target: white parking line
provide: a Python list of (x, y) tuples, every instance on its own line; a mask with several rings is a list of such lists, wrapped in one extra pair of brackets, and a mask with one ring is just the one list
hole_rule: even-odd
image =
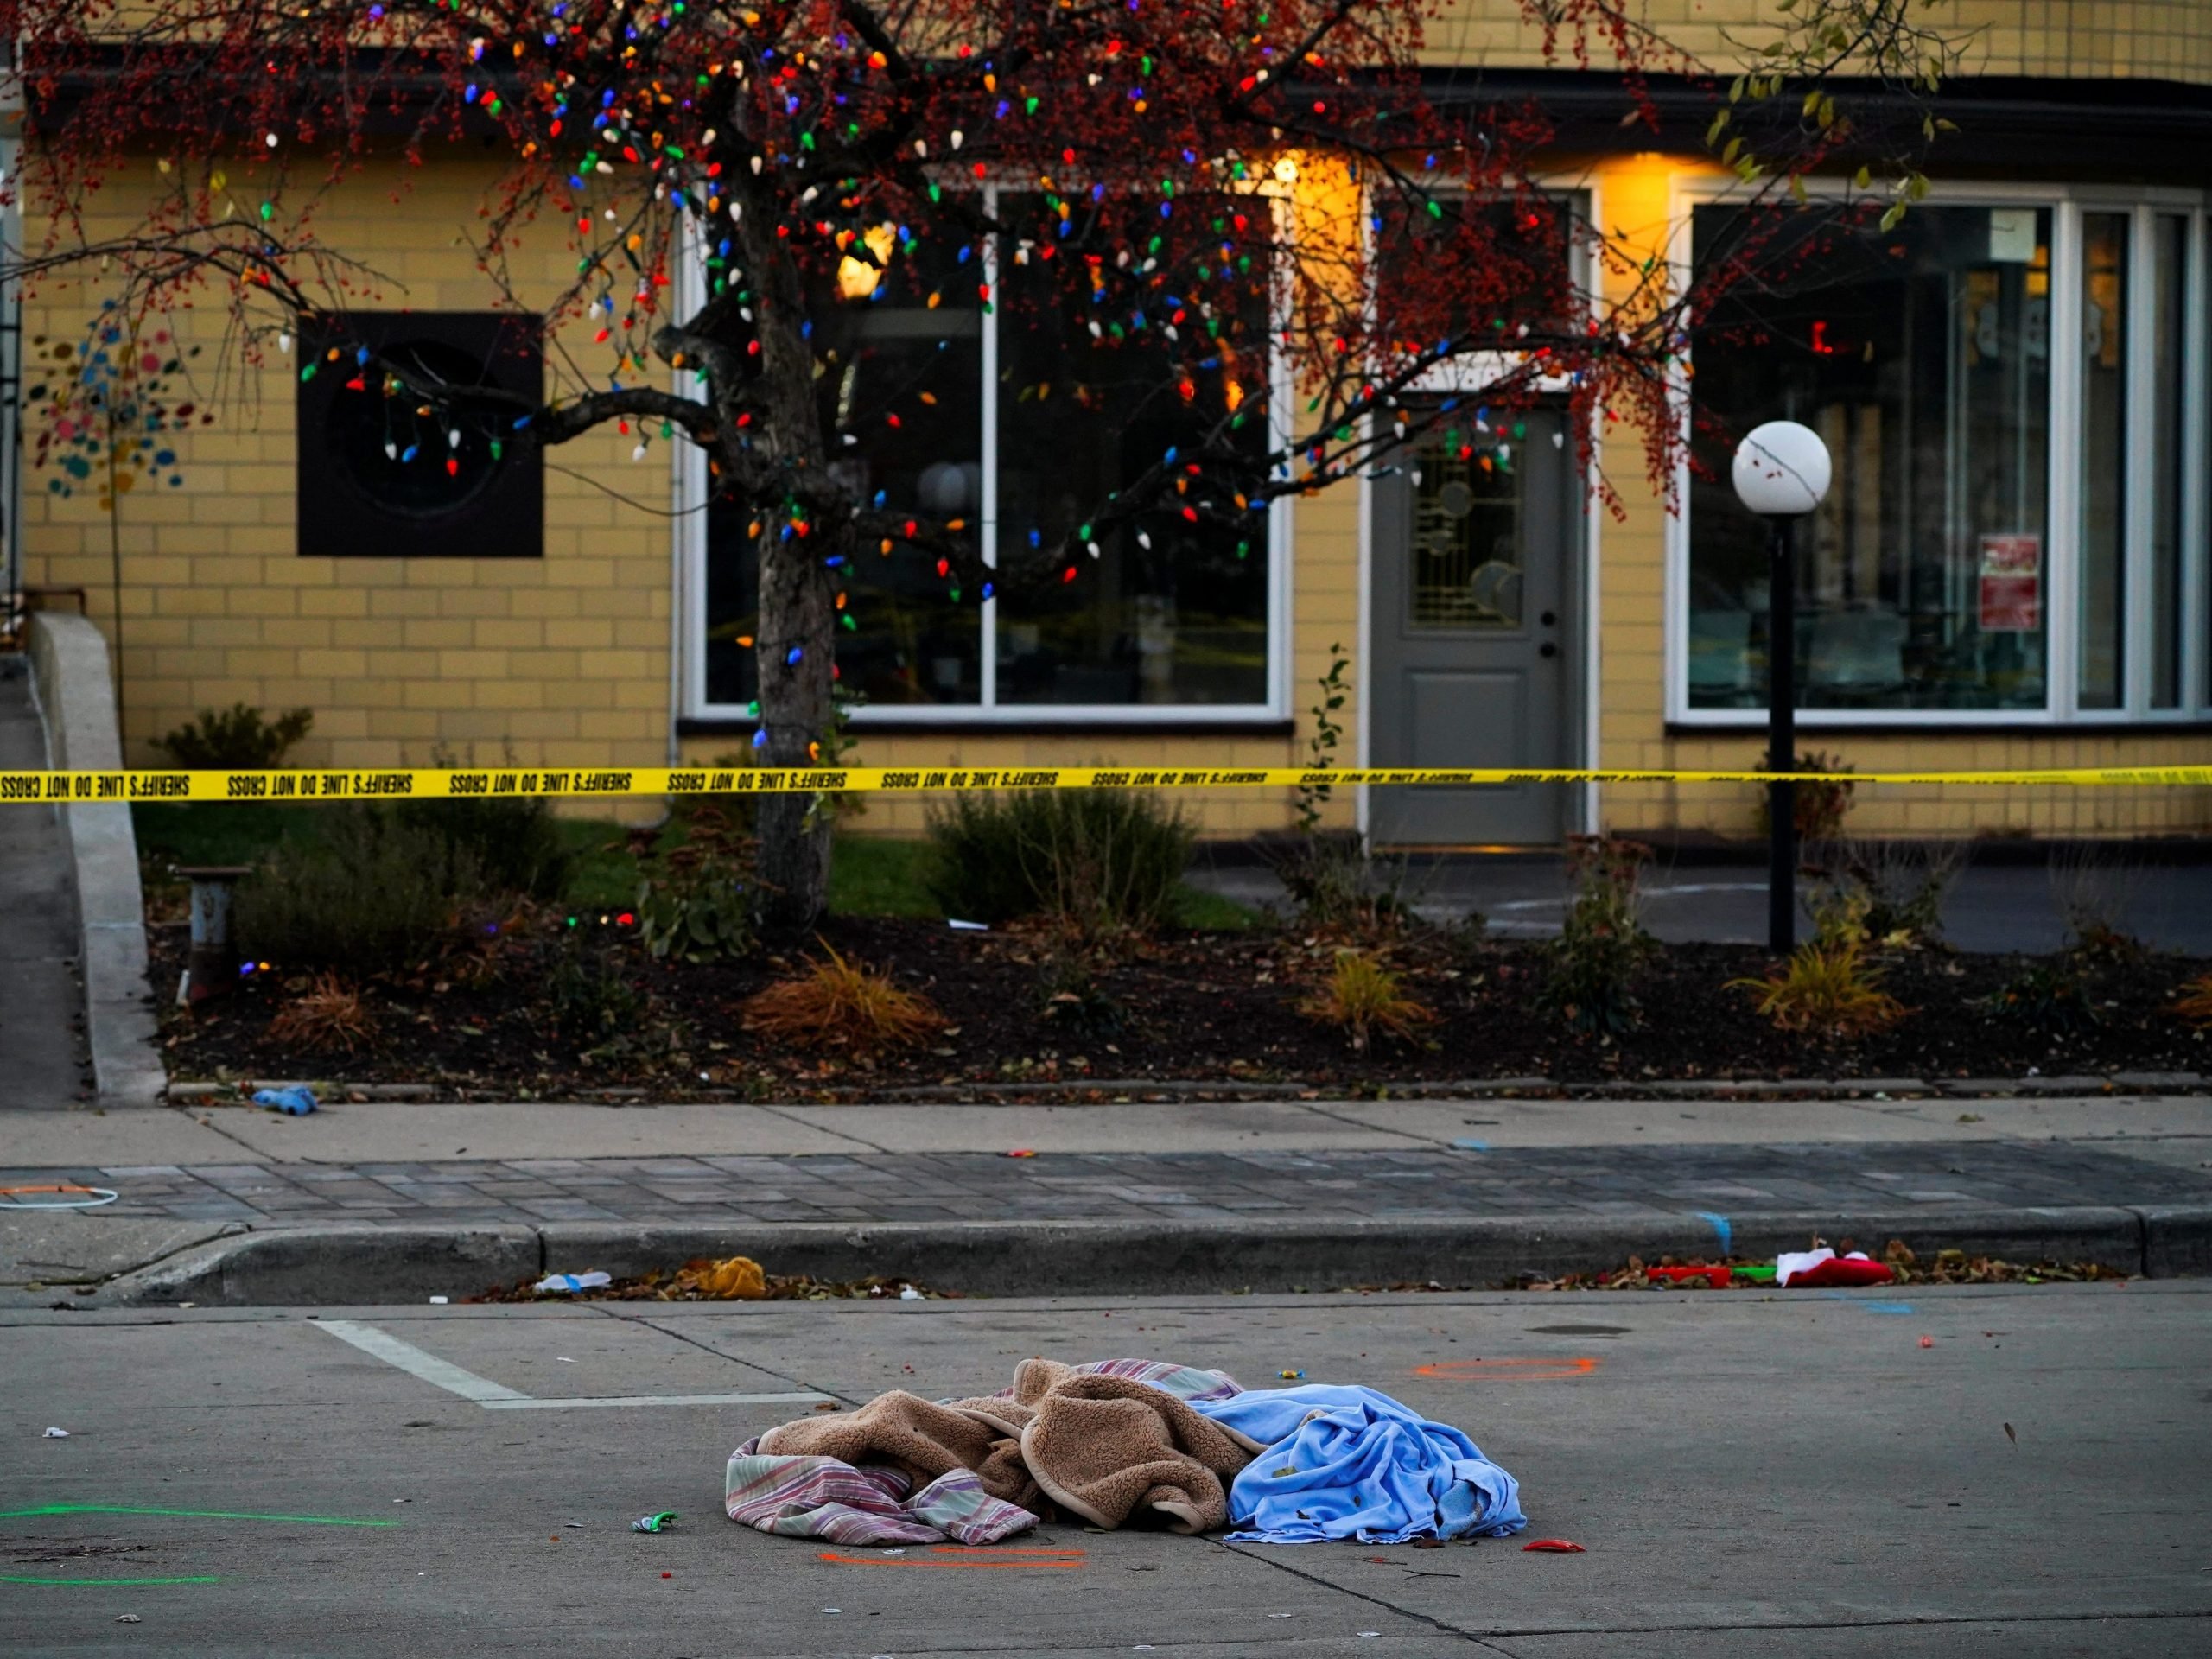
[(353, 1321), (325, 1319), (315, 1322), (317, 1327), (419, 1379), (491, 1410), (765, 1404), (818, 1402), (831, 1397), (816, 1391), (798, 1391), (542, 1399), (526, 1395), (434, 1356), (372, 1325)]
[[(1642, 887), (1637, 896), (1650, 901), (1679, 896), (1694, 896), (1723, 893), (1764, 893), (1768, 889), (1764, 882), (1716, 882)], [(1497, 901), (1488, 907), (1490, 913), (1506, 911), (1563, 908), (1572, 900), (1567, 894), (1554, 897)]]

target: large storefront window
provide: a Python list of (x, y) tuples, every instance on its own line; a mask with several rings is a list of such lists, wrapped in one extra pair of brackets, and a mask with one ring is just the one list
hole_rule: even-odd
[[(976, 299), (982, 265), (925, 238), (911, 256), (895, 249), (879, 286), (870, 267), (848, 261), (854, 280), (815, 308), (824, 419), (861, 435), (842, 460), (858, 493), (965, 524), (984, 556), (1003, 568), (1074, 533), (1105, 500), (1170, 452), (1245, 411), (1232, 435), (1258, 459), (1268, 443), (1268, 270), (1255, 259), (1243, 314), (1219, 320), (1220, 350), (1190, 379), (1170, 372), (1171, 356), (1137, 328), (1092, 331), (1088, 308), (1053, 295), (1050, 268), (1003, 248), (996, 263), (997, 304), (987, 312)], [(857, 625), (837, 640), (841, 684), (865, 697), (863, 718), (1080, 718), (1084, 713), (1273, 713), (1271, 515), (1251, 512), (1231, 525), (1206, 512), (1192, 524), (1175, 504), (1098, 532), (1095, 556), (1078, 541), (1077, 580), (1041, 599), (991, 599), (956, 590), (918, 549), (867, 550), (852, 575), (848, 609)], [(753, 697), (756, 555), (743, 512), (717, 505), (708, 515), (703, 588), (707, 631), (703, 692), (708, 713), (741, 712)], [(1267, 212), (1266, 203), (1178, 202), (1188, 233), (1215, 239), (1215, 213)], [(932, 418), (893, 428), (868, 414), (894, 394), (907, 406), (926, 390)]]
[[(1214, 366), (1189, 379), (1175, 372), (1172, 353), (1141, 332), (1091, 334), (1080, 310), (1058, 303), (1048, 266), (1012, 265), (1001, 283), (1007, 302), (999, 335), (997, 530), (1001, 561), (1077, 532), (1088, 512), (1202, 433), (1224, 428), (1242, 408), (1248, 418), (1228, 434), (1257, 463), (1267, 446), (1267, 283), (1264, 266), (1253, 270), (1242, 313), (1224, 321)], [(998, 700), (1020, 705), (1253, 705), (1268, 698), (1268, 537), (1264, 514), (1247, 515), (1240, 525), (1206, 512), (1194, 524), (1173, 505), (1101, 532), (1077, 582), (1046, 601), (998, 607)], [(1221, 204), (1188, 201), (1173, 233), (1202, 234)]]
[(1768, 419), (1799, 420), (1823, 435), (1834, 462), (1834, 480), (1821, 512), (1798, 540), (1798, 703), (1806, 709), (1971, 709), (2040, 708), (2045, 701), (2045, 555), (2050, 442), (2051, 213), (2031, 207), (1919, 209), (1891, 232), (1757, 226), (1729, 207), (1702, 206), (1693, 221), (1700, 261), (1720, 258), (1755, 238), (1759, 264), (1795, 272), (1778, 283), (1738, 285), (1703, 323), (1695, 385), (1700, 404), (1724, 417), (1703, 439), (1705, 474), (1693, 487), (1688, 639), (1688, 702), (1701, 709), (1764, 706), (1770, 636), (1766, 529), (1733, 499), (1726, 461), (1735, 434)]
[(2077, 204), (2055, 188), (2049, 200), (1916, 206), (1888, 232), (1827, 212), (1753, 213), (1721, 201), (1694, 207), (1691, 257), (1701, 271), (1743, 271), (1694, 324), (1693, 458), (1671, 705), (1686, 720), (1739, 724), (1764, 704), (1770, 639), (1767, 530), (1735, 500), (1727, 461), (1741, 435), (1766, 420), (1795, 419), (1821, 433), (1834, 464), (1823, 507), (1798, 534), (1797, 706), (1838, 723), (2155, 718), (2190, 714), (2206, 698), (2204, 591), (2212, 588), (2212, 528), (2205, 520), (2205, 319), (2192, 307), (2210, 233), (2202, 205), (2172, 195), (2137, 204), (2085, 188)]
[[(957, 272), (954, 258), (924, 243), (911, 259), (892, 258), (887, 272), (850, 257), (838, 270), (836, 294), (817, 299), (813, 341), (824, 368), (817, 391), (826, 425), (857, 421), (868, 441), (836, 464), (863, 500), (882, 492), (887, 507), (969, 518), (970, 537), (977, 533), (983, 435), (981, 377), (984, 318), (976, 283)], [(894, 543), (889, 555), (866, 549), (849, 575), (847, 611), (856, 625), (836, 642), (841, 685), (872, 706), (974, 705), (982, 695), (981, 610), (972, 596), (960, 603), (918, 550)], [(706, 693), (709, 703), (745, 705), (755, 696), (755, 658), (748, 643), (755, 627), (757, 562), (747, 512), (719, 502), (708, 513)], [(930, 409), (932, 419), (891, 427), (881, 416), (894, 399)], [(887, 233), (876, 240), (879, 256), (893, 246)]]

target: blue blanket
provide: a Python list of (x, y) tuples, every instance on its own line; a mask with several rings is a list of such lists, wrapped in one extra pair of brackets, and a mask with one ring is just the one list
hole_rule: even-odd
[(1192, 1402), (1196, 1410), (1268, 1446), (1238, 1476), (1229, 1494), (1232, 1541), (1296, 1543), (1352, 1539), (1369, 1543), (1401, 1543), (1416, 1537), (1504, 1536), (1526, 1527), (1516, 1480), (1454, 1427), (1423, 1421), (1401, 1402), (1364, 1387), (1308, 1384), (1275, 1390), (1250, 1390), (1226, 1399)]

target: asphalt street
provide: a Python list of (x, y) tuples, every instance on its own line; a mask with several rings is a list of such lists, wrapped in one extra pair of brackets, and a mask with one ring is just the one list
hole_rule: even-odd
[[(2212, 864), (2132, 862), (2121, 856), (2084, 871), (2018, 863), (1967, 864), (1941, 906), (1943, 937), (1950, 946), (1965, 951), (2051, 953), (2064, 948), (2069, 936), (2061, 890), (2094, 899), (2110, 923), (2155, 948), (2196, 956), (2212, 954)], [(1557, 934), (1568, 897), (1568, 880), (1562, 859), (1524, 854), (1462, 856), (1414, 854), (1407, 855), (1402, 893), (1413, 909), (1427, 920), (1449, 924), (1478, 912), (1497, 938), (1542, 938)], [(1647, 873), (1640, 888), (1641, 919), (1655, 936), (1669, 943), (1762, 944), (1767, 938), (1767, 887), (1763, 867), (1745, 861), (1709, 863), (1663, 857)], [(1280, 910), (1286, 901), (1282, 886), (1266, 866), (1226, 863), (1194, 868), (1192, 881), (1249, 906)], [(1801, 900), (1811, 884), (1800, 882)]]
[[(0, 1624), (10, 1654), (823, 1656), (1403, 1655), (2146, 1655), (2202, 1652), (2212, 1641), (2212, 1541), (2206, 1529), (2212, 1283), (2177, 1281), (1904, 1293), (1511, 1294), (867, 1304), (384, 1308), (0, 1314)], [(1375, 1385), (1463, 1429), (1521, 1478), (1535, 1536), (1580, 1541), (1583, 1554), (1526, 1554), (1515, 1541), (1427, 1550), (1353, 1545), (1268, 1548), (1057, 1523), (989, 1550), (839, 1548), (738, 1529), (720, 1513), (723, 1459), (740, 1440), (826, 1396), (850, 1405), (893, 1386), (936, 1395), (989, 1390), (1034, 1353), (1077, 1359), (1142, 1353), (1226, 1369), (1249, 1386), (1278, 1386), (1281, 1371)], [(660, 1536), (631, 1532), (632, 1518), (669, 1509), (683, 1518)]]

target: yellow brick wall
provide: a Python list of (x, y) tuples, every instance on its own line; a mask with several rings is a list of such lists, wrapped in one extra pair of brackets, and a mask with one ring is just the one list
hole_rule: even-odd
[[(642, 464), (630, 459), (635, 441), (608, 428), (548, 453), (542, 559), (302, 557), (294, 529), (296, 353), (245, 372), (225, 346), (223, 304), (212, 296), (168, 320), (184, 342), (201, 345), (195, 391), (219, 420), (177, 437), (183, 485), (125, 493), (112, 523), (87, 488), (67, 500), (48, 490), (49, 473), (25, 467), (25, 581), (34, 586), (84, 586), (92, 616), (115, 632), (114, 545), (119, 545), (125, 753), (133, 764), (156, 761), (151, 741), (200, 709), (243, 701), (265, 708), (312, 707), (315, 728), (293, 755), (302, 765), (366, 766), (429, 761), (434, 748), (493, 762), (509, 751), (525, 765), (659, 764), (666, 754), (671, 594), (669, 445), (656, 442)], [(351, 301), (360, 310), (494, 308), (498, 290), (477, 266), (472, 242), (490, 172), (472, 163), (441, 162), (410, 174), (395, 202), (396, 170), (346, 183), (316, 218), (324, 243), (365, 259), (385, 279)], [(25, 301), (28, 350), (81, 340), (102, 292), (96, 280), (44, 283)], [(524, 303), (544, 303), (575, 271), (556, 227), (541, 227), (508, 268)], [(152, 167), (111, 181), (102, 200), (125, 203), (154, 181)], [(256, 183), (241, 166), (231, 192), (251, 205)]]
[[(1846, 824), (1848, 834), (1954, 837), (2032, 835), (2065, 837), (2204, 833), (2212, 830), (2212, 789), (2143, 787), (1892, 785), (1855, 789)], [(2113, 737), (1800, 734), (1800, 752), (1823, 752), (1854, 771), (1964, 771), (2203, 764), (2209, 744), (2202, 734), (2145, 733)], [(1608, 787), (1604, 792), (1607, 826), (1624, 833), (1706, 831), (1741, 836), (1753, 833), (1758, 786), (1686, 785)], [(1668, 737), (1655, 724), (1651, 735), (1607, 756), (1608, 764), (1687, 770), (1739, 768), (1755, 765), (1765, 750), (1758, 733)]]
[[(2136, 78), (2212, 81), (2212, 6), (2201, 0), (1941, 0), (1913, 8), (1913, 22), (1961, 42), (1964, 73), (2003, 76)], [(1427, 29), (1427, 55), (1437, 60), (1502, 69), (1545, 67), (1543, 30), (1528, 18), (1518, 0), (1455, 0)], [(1740, 59), (1740, 43), (1765, 39), (1777, 14), (1772, 0), (1645, 0), (1631, 15), (1657, 36), (1715, 72), (1728, 73)], [(1614, 62), (1605, 42), (1592, 42), (1590, 62), (1602, 70)]]

